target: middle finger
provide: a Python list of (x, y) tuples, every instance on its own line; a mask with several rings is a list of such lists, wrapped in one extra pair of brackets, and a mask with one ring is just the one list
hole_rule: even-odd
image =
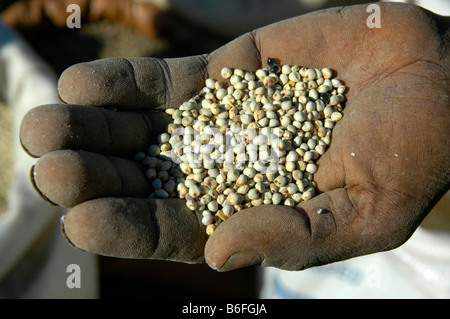
[(77, 105), (43, 105), (33, 109), (26, 114), (22, 121), (20, 131), (20, 139), (23, 146), (30, 155), (37, 157), (49, 152), (64, 149), (84, 150), (109, 155), (132, 156), (137, 152), (145, 150), (148, 146), (156, 141), (157, 135), (163, 132), (171, 119), (168, 115), (160, 111), (130, 112), (119, 112), (102, 108)]

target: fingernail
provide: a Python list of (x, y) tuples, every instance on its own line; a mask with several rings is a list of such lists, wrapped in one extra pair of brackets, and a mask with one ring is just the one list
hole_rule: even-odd
[(61, 231), (64, 238), (68, 243), (70, 245), (82, 251), (86, 252), (86, 250), (82, 249), (74, 244), (67, 235), (65, 228), (65, 220), (66, 216), (62, 216), (60, 220), (61, 224)]
[(39, 157), (33, 154), (27, 149), (23, 143), (21, 138), (19, 139), (20, 143), (20, 144), (25, 153), (29, 156), (33, 158), (37, 158)]
[(33, 186), (36, 191), (40, 196), (43, 199), (50, 204), (54, 206), (57, 206), (57, 204), (56, 204), (47, 198), (40, 190), (37, 186), (34, 175), (35, 175), (35, 166), (34, 164), (31, 168), (30, 172), (30, 176), (31, 182)]
[(220, 272), (234, 270), (236, 269), (245, 267), (259, 264), (263, 261), (263, 257), (261, 253), (253, 252), (237, 252), (239, 253), (232, 254), (220, 269), (217, 270)]

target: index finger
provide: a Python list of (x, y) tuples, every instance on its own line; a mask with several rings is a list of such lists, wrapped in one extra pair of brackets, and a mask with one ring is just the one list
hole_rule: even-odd
[(189, 99), (197, 91), (201, 88), (205, 78), (206, 70), (206, 56), (196, 56), (187, 58), (160, 59), (154, 58), (108, 58), (74, 65), (65, 70), (59, 79), (58, 86), (59, 95), (63, 102), (70, 104), (77, 104), (116, 108), (120, 110), (130, 110), (163, 109)]

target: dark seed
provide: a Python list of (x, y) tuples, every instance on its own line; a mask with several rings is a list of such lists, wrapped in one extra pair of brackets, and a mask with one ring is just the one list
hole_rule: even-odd
[(271, 73), (275, 73), (275, 74), (280, 72), (281, 71), (281, 67), (279, 65), (275, 64), (271, 66), (270, 71)]
[(330, 100), (330, 95), (327, 93), (321, 93), (319, 96), (320, 100), (321, 100), (326, 104), (328, 104)]
[(267, 62), (269, 66), (273, 66), (276, 62), (274, 58), (269, 57), (267, 60)]

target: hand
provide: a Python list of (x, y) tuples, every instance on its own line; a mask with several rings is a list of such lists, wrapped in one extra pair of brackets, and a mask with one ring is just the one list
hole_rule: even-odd
[[(224, 271), (255, 264), (297, 270), (394, 248), (405, 242), (438, 200), (448, 190), (450, 182), (449, 119), (450, 56), (449, 19), (436, 16), (417, 7), (408, 5), (381, 3), (381, 29), (368, 29), (366, 6), (336, 8), (313, 13), (277, 23), (244, 35), (209, 55), (176, 59), (161, 60), (150, 58), (101, 60), (74, 66), (65, 71), (58, 84), (61, 100), (69, 104), (41, 106), (29, 112), (22, 121), (21, 142), (29, 153), (40, 158), (34, 167), (34, 181), (39, 191), (52, 202), (70, 209), (63, 224), (66, 237), (74, 246), (99, 254), (121, 257), (163, 259), (191, 262), (206, 262), (215, 269)], [(162, 200), (148, 199), (149, 185), (140, 166), (132, 160), (133, 154), (146, 148), (163, 128), (167, 118), (161, 109), (178, 106), (201, 88), (206, 77), (220, 78), (220, 69), (225, 66), (254, 70), (264, 65), (268, 56), (276, 57), (284, 64), (334, 68), (349, 89), (343, 119), (334, 127), (331, 146), (318, 162), (318, 170), (314, 177), (319, 195), (295, 208), (272, 206), (252, 208), (229, 217), (208, 239), (198, 217), (185, 208), (183, 200)]]

